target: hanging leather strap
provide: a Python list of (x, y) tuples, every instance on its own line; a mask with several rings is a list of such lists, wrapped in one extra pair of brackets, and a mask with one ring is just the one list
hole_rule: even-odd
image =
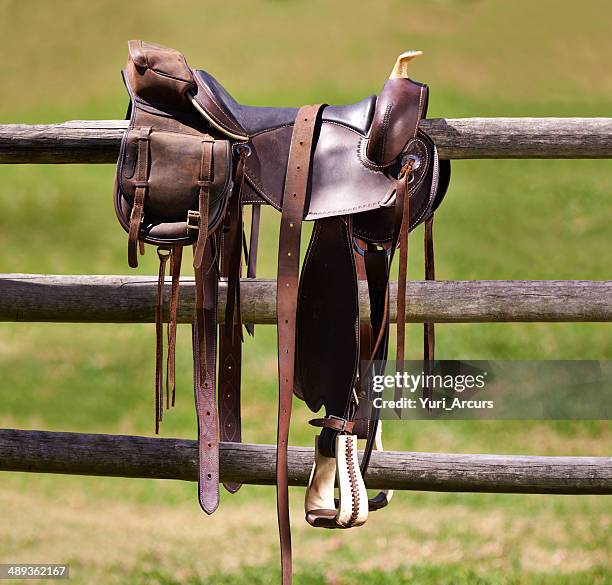
[(140, 229), (144, 216), (144, 203), (148, 186), (150, 137), (151, 131), (151, 127), (144, 127), (137, 130), (137, 154), (136, 185), (134, 199), (129, 223), (128, 240), (128, 263), (130, 267), (135, 268), (138, 266), (138, 238)]
[[(433, 215), (425, 221), (424, 230), (424, 249), (425, 271), (425, 280), (430, 281), (435, 279), (434, 245), (433, 238), (433, 227), (434, 217)], [(427, 375), (433, 373), (433, 362), (435, 358), (435, 326), (433, 322), (424, 322), (424, 373)], [(431, 388), (426, 385), (423, 389), (423, 397), (431, 399), (432, 393)]]
[(322, 105), (300, 107), (295, 121), (289, 153), (283, 198), (279, 243), (277, 286), (279, 396), (276, 464), (277, 506), (281, 553), (282, 585), (290, 585), (292, 570), (287, 461), (289, 428), (291, 413), (295, 364), (296, 316), (298, 289), (301, 227), (306, 204), (312, 155), (318, 115)]
[(203, 261), (204, 251), (208, 238), (208, 210), (209, 206), (210, 190), (213, 178), (213, 157), (214, 139), (205, 137), (202, 141), (202, 152), (199, 176), (197, 183), (199, 187), (198, 203), (199, 205), (198, 211), (199, 215), (198, 232), (197, 240), (194, 250), (194, 257), (193, 262), (194, 268), (200, 268)]
[[(408, 182), (414, 163), (414, 159), (409, 159), (402, 169), (397, 184), (395, 211), (396, 215), (396, 225), (400, 225), (398, 236), (398, 244), (400, 253), (398, 271), (397, 298), (397, 322), (396, 359), (396, 371), (404, 370), (405, 344), (406, 295), (408, 263), (409, 203)], [(399, 401), (402, 396), (402, 388), (396, 385), (395, 394), (395, 400)], [(401, 408), (397, 407), (394, 409), (399, 418), (401, 415)]]
[[(247, 278), (252, 279), (256, 278), (256, 273), (260, 222), (261, 210), (261, 205), (252, 204), (251, 225), (247, 264)], [(246, 323), (245, 328), (250, 335), (253, 336), (255, 324), (251, 323)]]
[[(212, 514), (219, 505), (219, 446), (215, 378), (217, 323), (217, 301), (218, 283), (217, 272), (214, 266), (214, 256), (211, 242), (205, 247), (201, 269), (196, 269), (196, 288), (201, 287), (205, 295), (195, 302), (207, 303), (197, 306), (202, 315), (202, 327), (199, 319), (195, 318), (192, 330), (194, 353), (194, 388), (198, 426), (199, 458), (199, 474), (198, 489), (200, 506), (208, 514)], [(207, 344), (203, 343), (204, 338), (208, 339)]]
[(405, 329), (406, 307), (406, 294), (408, 263), (409, 204), (408, 185), (409, 178), (414, 164), (414, 159), (408, 159), (408, 161), (402, 170), (397, 183), (396, 202), (396, 223), (400, 225), (398, 237), (398, 242), (400, 254), (399, 258), (397, 296), (397, 336), (396, 359), (398, 367), (402, 368), (405, 355)]
[(156, 351), (155, 384), (155, 408), (156, 412), (155, 421), (155, 433), (159, 434), (159, 426), (163, 416), (163, 317), (164, 291), (166, 264), (171, 253), (168, 249), (159, 247), (157, 250), (159, 261), (159, 267), (157, 291), (156, 318), (155, 317), (156, 333)]
[(216, 310), (218, 283), (217, 273), (214, 269), (214, 256), (208, 235), (210, 191), (213, 178), (213, 157), (214, 139), (205, 137), (202, 141), (202, 151), (200, 169), (198, 180), (199, 191), (198, 200), (198, 235), (194, 246), (193, 261), (195, 280), (195, 312), (192, 332), (194, 352), (194, 389), (198, 422), (199, 458), (199, 480), (198, 485), (200, 507), (208, 514), (212, 514), (219, 505), (219, 464), (218, 425), (215, 388), (217, 320)]
[[(219, 375), (219, 416), (221, 440), (228, 442), (241, 442), (241, 346), (243, 341), (240, 299), (240, 281), (242, 270), (243, 213), (242, 204), (242, 193), (244, 181), (244, 167), (248, 149), (242, 148), (240, 153), (235, 175), (233, 191), (224, 225), (221, 246), (221, 276), (227, 280), (227, 290), (225, 320), (225, 326), (221, 328), (219, 336), (220, 352)], [(227, 482), (223, 485), (229, 493), (236, 493), (242, 484), (235, 482)]]
[(260, 223), (261, 211), (261, 205), (252, 204), (252, 213), (248, 260), (247, 278), (256, 278), (256, 271)]
[(172, 407), (175, 405), (176, 384), (175, 365), (176, 345), (177, 317), (179, 300), (180, 280), (180, 276), (182, 257), (182, 246), (177, 245), (172, 249), (172, 253), (170, 259), (170, 270), (172, 277), (172, 282), (170, 308), (167, 333), (168, 335), (168, 352), (166, 368), (166, 396), (167, 408), (169, 407), (169, 396), (171, 396), (170, 403)]
[[(226, 233), (227, 237), (223, 247), (227, 246), (227, 265), (228, 287), (226, 304), (225, 325), (226, 335), (233, 337), (235, 332), (238, 333), (239, 340), (242, 341), (240, 294), (241, 260), (243, 225), (242, 195), (244, 179), (245, 151), (242, 151), (237, 165), (232, 196), (229, 205), (229, 229)], [(238, 322), (238, 328), (233, 327)]]
[[(425, 269), (425, 280), (430, 281), (435, 280), (435, 263), (434, 252), (433, 229), (434, 217), (433, 215), (425, 221), (424, 247)], [(433, 322), (426, 322), (424, 325), (424, 360), (429, 361), (433, 361), (435, 352), (435, 331)]]
[[(239, 328), (240, 323), (233, 323), (231, 331), (226, 327), (221, 327), (219, 334), (219, 410), (220, 432), (221, 441), (228, 442), (241, 442), (241, 353), (242, 345)], [(229, 281), (232, 250), (235, 232), (241, 230), (241, 226), (237, 225), (237, 216), (233, 217), (237, 210), (233, 207), (227, 215), (225, 220), (221, 242), (220, 263), (220, 277)], [(229, 493), (236, 493), (241, 486), (240, 482), (227, 482), (223, 485)], [(228, 285), (228, 299), (230, 294)], [(226, 320), (230, 317), (226, 314)]]
[[(395, 210), (394, 235), (392, 239), (389, 267), (391, 267), (398, 245), (400, 249), (400, 262), (398, 278), (397, 305), (397, 329), (396, 362), (403, 362), (405, 349), (405, 299), (407, 272), (408, 248), (409, 219), (410, 217), (408, 184), (415, 161), (410, 157), (400, 171), (396, 184)], [(382, 346), (386, 330), (383, 326), (378, 334), (367, 369), (370, 370), (372, 363)], [(383, 322), (387, 320), (389, 315), (389, 293), (385, 298), (383, 313)]]
[[(202, 153), (198, 183), (199, 187), (198, 206), (198, 233), (196, 243), (193, 250), (193, 263), (195, 279), (195, 320), (197, 332), (205, 331), (204, 314), (205, 291), (204, 286), (204, 270), (203, 265), (208, 239), (208, 210), (210, 186), (212, 179), (212, 158), (214, 142), (209, 139), (202, 139)], [(199, 374), (199, 384), (202, 385), (208, 374), (207, 370), (208, 365), (205, 359), (207, 335), (198, 335), (197, 351), (194, 356), (198, 362), (197, 367)]]

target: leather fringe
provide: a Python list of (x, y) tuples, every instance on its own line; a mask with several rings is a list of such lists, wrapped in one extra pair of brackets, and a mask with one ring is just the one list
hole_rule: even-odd
[(164, 291), (166, 264), (171, 254), (170, 249), (158, 247), (157, 252), (160, 264), (159, 265), (156, 312), (155, 322), (156, 330), (156, 356), (155, 379), (155, 433), (159, 434), (159, 425), (163, 418), (163, 315)]

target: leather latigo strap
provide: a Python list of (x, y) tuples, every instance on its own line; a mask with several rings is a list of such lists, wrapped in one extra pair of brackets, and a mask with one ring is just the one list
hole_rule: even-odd
[[(408, 262), (409, 200), (407, 187), (410, 174), (412, 172), (413, 160), (409, 158), (409, 161), (402, 170), (397, 184), (396, 199), (396, 221), (399, 228), (397, 242), (400, 252), (398, 272), (397, 297), (397, 328), (396, 351), (396, 370), (403, 370), (404, 366), (405, 348), (406, 289), (407, 285)], [(402, 389), (396, 386), (395, 393), (395, 401), (400, 400), (402, 395)], [(394, 409), (399, 418), (401, 415), (401, 409), (397, 407)]]
[(401, 172), (402, 174), (398, 180), (396, 195), (396, 220), (399, 225), (398, 244), (400, 253), (399, 257), (397, 299), (397, 336), (396, 359), (398, 367), (402, 368), (405, 354), (405, 327), (406, 305), (406, 293), (408, 266), (408, 249), (409, 211), (410, 203), (408, 195), (408, 183), (414, 162), (410, 158), (408, 162)]
[[(241, 442), (241, 344), (240, 323), (233, 318), (234, 311), (232, 307), (226, 315), (226, 326), (220, 328), (219, 337), (219, 412), (221, 441), (232, 442)], [(238, 222), (238, 207), (230, 204), (230, 209), (226, 218), (221, 239), (220, 268), (220, 276), (228, 282), (228, 298), (236, 294), (230, 290), (229, 282), (231, 275), (232, 254), (236, 238), (240, 236), (242, 229)], [(231, 494), (239, 490), (241, 484), (225, 482), (224, 486)], [(227, 327), (228, 319), (231, 327)], [(240, 277), (239, 272), (235, 277)]]
[[(434, 215), (426, 220), (424, 228), (424, 248), (425, 270), (425, 280), (435, 280), (435, 267), (434, 248), (433, 231)], [(424, 345), (424, 359), (427, 361), (433, 361), (435, 348), (434, 323), (427, 321), (424, 325), (425, 334)]]
[[(415, 159), (408, 157), (401, 170), (397, 181), (395, 209), (396, 225), (400, 227), (397, 233), (396, 244), (399, 248), (400, 252), (398, 272), (397, 308), (396, 368), (402, 369), (405, 356), (406, 295), (408, 272), (408, 238), (410, 227), (410, 210), (409, 181), (414, 169)], [(427, 86), (421, 86), (421, 91), (418, 103), (412, 102), (411, 108), (416, 110), (416, 124), (414, 130), (414, 137), (417, 133), (419, 121), (426, 115), (428, 99), (428, 91)], [(401, 398), (402, 392), (400, 388), (396, 388), (395, 395), (396, 401)], [(401, 411), (396, 408), (396, 412), (400, 417)]]
[[(219, 341), (220, 345), (219, 380), (219, 417), (221, 441), (241, 442), (241, 346), (243, 341), (240, 296), (240, 280), (242, 271), (243, 215), (242, 195), (244, 180), (244, 162), (249, 151), (245, 148), (240, 148), (236, 169), (233, 192), (224, 224), (221, 240), (221, 277), (227, 279), (227, 294), (225, 320), (225, 326), (220, 329)], [(224, 486), (229, 493), (236, 493), (242, 484), (227, 481)]]
[(296, 117), (289, 154), (285, 184), (279, 241), (277, 288), (279, 394), (276, 467), (277, 495), (277, 508), (281, 551), (282, 581), (283, 585), (291, 584), (291, 537), (290, 530), (287, 457), (295, 368), (296, 314), (300, 253), (301, 226), (304, 215), (309, 183), (310, 168), (318, 116), (322, 105), (301, 107)]
[[(424, 250), (425, 272), (425, 280), (435, 280), (434, 244), (433, 235), (433, 229), (434, 217), (433, 215), (425, 221), (424, 232)], [(424, 351), (425, 373), (430, 375), (433, 371), (433, 362), (435, 358), (435, 326), (433, 322), (426, 322), (424, 325)], [(424, 398), (432, 398), (432, 392), (428, 385), (423, 388)]]
[(202, 267), (195, 271), (196, 287), (203, 291), (204, 297), (196, 299), (196, 310), (198, 314), (192, 327), (194, 355), (194, 389), (198, 426), (199, 460), (198, 490), (200, 506), (207, 514), (211, 514), (217, 509), (219, 502), (219, 435), (217, 414), (215, 378), (217, 325), (217, 308), (218, 276), (215, 268), (212, 241), (204, 250)]
[[(406, 307), (405, 302), (406, 284), (408, 271), (407, 267), (408, 259), (408, 235), (410, 227), (409, 196), (409, 182), (415, 166), (415, 159), (410, 157), (408, 152), (408, 157), (401, 170), (398, 178), (396, 190), (395, 215), (396, 219), (397, 235), (394, 243), (400, 248), (397, 306), (397, 344), (396, 361), (401, 364), (404, 360), (405, 348), (405, 325)], [(408, 111), (413, 121), (413, 125), (408, 130), (410, 138), (416, 138), (420, 121), (426, 114), (428, 99), (428, 88), (424, 85), (416, 84), (420, 87), (418, 100), (414, 97), (408, 103)], [(404, 81), (408, 80), (390, 80), (386, 83)], [(413, 86), (414, 82), (409, 82), (406, 86)]]

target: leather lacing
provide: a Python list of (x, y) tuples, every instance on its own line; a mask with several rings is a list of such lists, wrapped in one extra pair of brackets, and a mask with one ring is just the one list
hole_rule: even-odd
[(353, 458), (354, 452), (351, 441), (347, 441), (345, 449), (350, 483), (352, 502), (352, 510), (350, 518), (346, 525), (346, 529), (353, 526), (357, 519), (359, 514), (359, 492), (357, 483), (357, 479), (355, 471), (355, 463)]

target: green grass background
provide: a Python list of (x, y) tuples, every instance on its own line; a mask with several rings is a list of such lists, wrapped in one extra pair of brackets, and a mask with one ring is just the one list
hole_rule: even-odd
[[(458, 0), (348, 2), (293, 1), (173, 2), (101, 2), (0, 0), (0, 123), (48, 123), (74, 119), (119, 119), (125, 114), (126, 98), (119, 75), (129, 38), (144, 38), (181, 49), (193, 66), (209, 69), (240, 101), (262, 105), (295, 105), (323, 101), (334, 104), (354, 101), (379, 90), (398, 53), (409, 48), (422, 48), (426, 55), (414, 63), (413, 77), (431, 84), (430, 117), (509, 116), (610, 116), (612, 112), (612, 9), (608, 1)], [(193, 483), (30, 475), (0, 474), (0, 562), (71, 562), (74, 583), (275, 583), (278, 579), (273, 489), (247, 486), (234, 497), (223, 495), (220, 512), (208, 519), (199, 512)], [(373, 516), (366, 527), (345, 533), (313, 531), (301, 519), (302, 490), (291, 490), (297, 583), (610, 584), (611, 507), (607, 498), (415, 493), (397, 494), (391, 508)], [(546, 161), (455, 161), (450, 191), (437, 216), (437, 272), (440, 279), (610, 279), (611, 162), (607, 161)], [(152, 433), (153, 325), (4, 324), (0, 326), (0, 425), (7, 427), (117, 433)], [(111, 166), (0, 166), (0, 272), (127, 274), (125, 235), (113, 216)], [(611, 430), (606, 422), (453, 422), (387, 423), (384, 432), (389, 449), (542, 454), (609, 455)], [(451, 359), (611, 359), (612, 335), (608, 324), (476, 324), (438, 326), (438, 356)], [(273, 442), (276, 422), (275, 329), (262, 326), (246, 344), (243, 382), (245, 441)], [(163, 435), (194, 438), (196, 429), (192, 404), (188, 329), (182, 326), (179, 341), (178, 407), (164, 421)], [(260, 276), (274, 277), (278, 216), (265, 210)], [(306, 427), (307, 409), (300, 403), (294, 418), (292, 443), (311, 444), (313, 433)], [(421, 278), (421, 245), (411, 248), (411, 277)], [(418, 357), (421, 327), (410, 326), (410, 356)], [(154, 254), (147, 255), (138, 274), (155, 274)]]

